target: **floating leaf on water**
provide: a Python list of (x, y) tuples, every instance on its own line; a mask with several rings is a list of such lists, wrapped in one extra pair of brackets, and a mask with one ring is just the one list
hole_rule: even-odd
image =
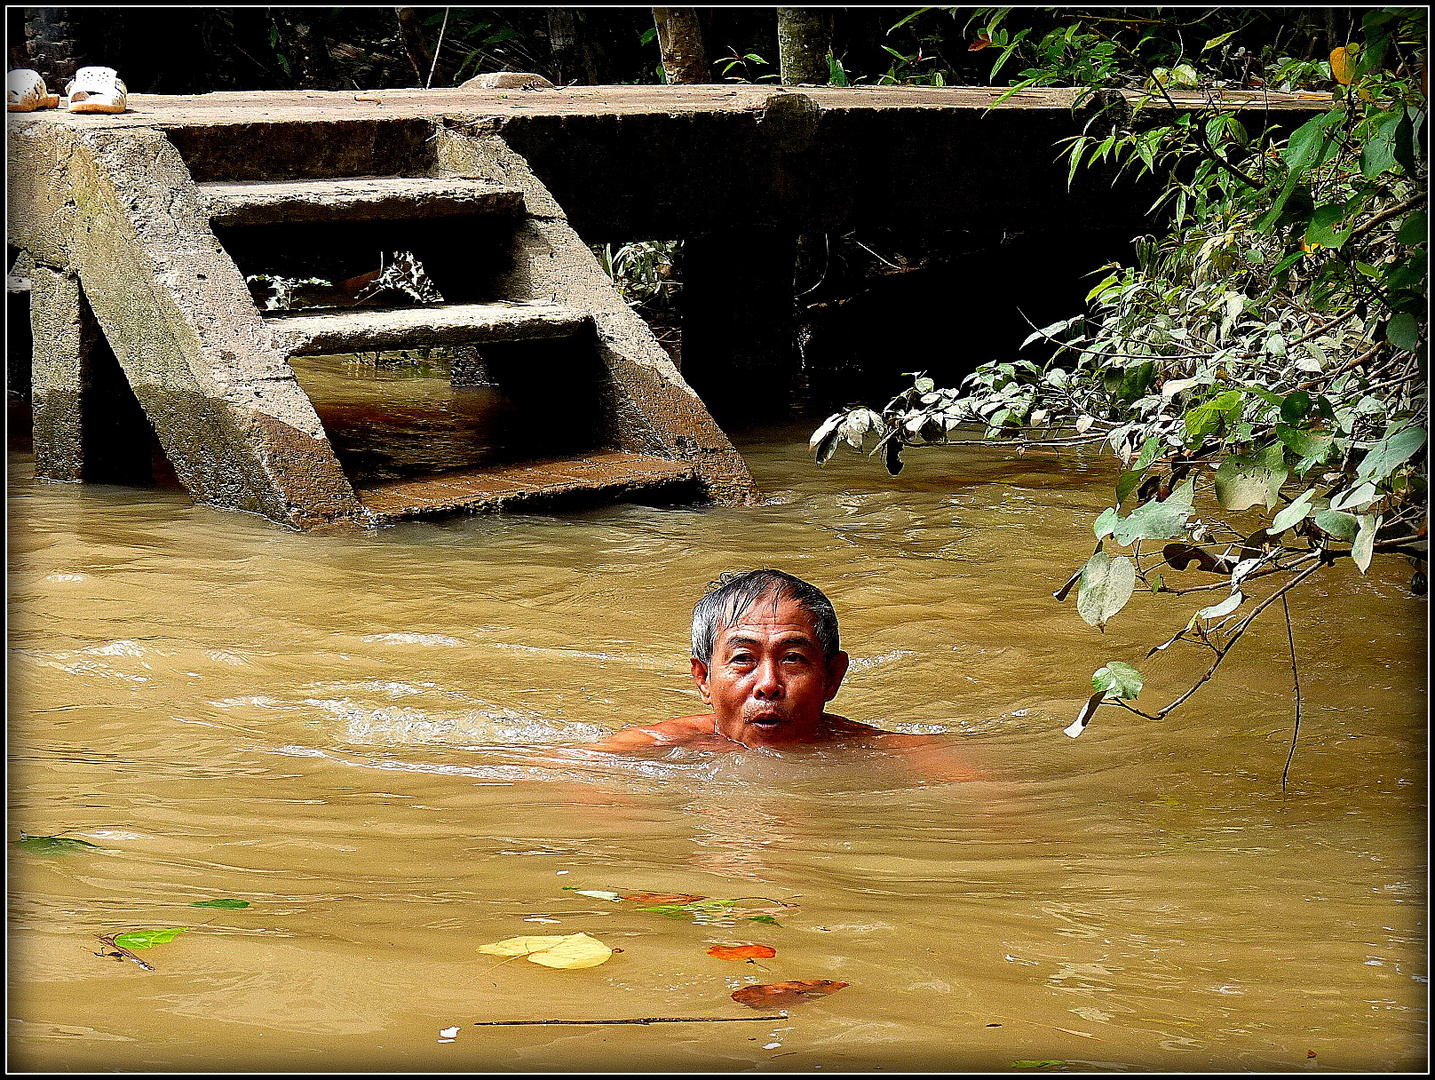
[(533, 963), (565, 970), (593, 967), (603, 963), (612, 956), (613, 950), (597, 939), (582, 932), (568, 935), (526, 936), (510, 938), (480, 946), (478, 951), (485, 954), (509, 957), (523, 956)]
[(752, 943), (742, 944), (720, 944), (714, 945), (707, 950), (709, 955), (726, 960), (747, 960), (759, 958), (770, 958), (776, 956), (776, 950), (769, 946)]
[(1057, 1066), (1062, 1066), (1069, 1063), (1064, 1060), (1049, 1059), (1051, 1060), (1019, 1060), (1012, 1062), (1012, 1067), (1025, 1069), (1042, 1068)]
[(130, 950), (143, 949), (169, 942), (187, 929), (185, 928), (165, 928), (134, 931), (114, 936), (112, 940), (116, 946)]
[(851, 984), (845, 982), (828, 980), (800, 980), (748, 986), (735, 991), (731, 996), (735, 1001), (756, 1009), (792, 1007), (835, 992)]
[(233, 898), (221, 898), (202, 901), (192, 902), (189, 906), (204, 908), (213, 908), (231, 910), (243, 909), (250, 906), (249, 902)]
[(75, 838), (56, 835), (52, 836), (36, 836), (27, 834), (22, 831), (18, 840), (13, 842), (14, 846), (29, 854), (46, 856), (72, 854), (87, 850), (108, 850), (98, 845)]
[(705, 896), (690, 894), (662, 893), (638, 891), (620, 894), (622, 899), (648, 904), (672, 904), (685, 905), (706, 900)]
[(566, 891), (572, 891), (579, 895), (592, 898), (616, 902), (621, 900), (622, 896), (618, 892), (607, 890), (587, 890), (566, 886), (562, 888)]

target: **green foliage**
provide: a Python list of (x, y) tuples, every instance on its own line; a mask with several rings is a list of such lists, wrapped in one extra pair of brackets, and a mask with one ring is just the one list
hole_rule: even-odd
[(632, 306), (655, 310), (670, 307), (681, 286), (673, 274), (679, 251), (679, 241), (631, 241), (616, 248), (611, 244), (592, 247), (593, 251), (603, 269), (614, 282), (626, 301)]
[[(1103, 266), (1085, 312), (1034, 331), (1021, 346), (1046, 345), (1046, 361), (1019, 359), (982, 364), (956, 388), (941, 388), (921, 373), (882, 410), (851, 407), (825, 420), (811, 441), (820, 464), (843, 442), (881, 455), (895, 473), (905, 448), (956, 441), (978, 424), (982, 441), (1102, 444), (1123, 462), (1112, 505), (1094, 521), (1099, 549), (1057, 596), (1062, 600), (1079, 580), (1077, 611), (1091, 626), (1104, 627), (1142, 586), (1179, 595), (1226, 587), (1226, 597), (1197, 608), (1177, 635), (1151, 652), (1188, 640), (1214, 652), (1213, 670), (1257, 615), (1301, 580), (1348, 557), (1364, 573), (1377, 552), (1396, 552), (1424, 562), (1427, 333), (1426, 99), (1420, 81), (1426, 34), (1424, 9), (1382, 9), (1364, 13), (1361, 37), (1313, 67), (1244, 50), (1240, 34), (1260, 14), (1232, 8), (1180, 24), (1156, 9), (1064, 14), (1062, 25), (1012, 27), (1012, 9), (982, 9), (978, 42), (994, 52), (992, 74), (1025, 63), (1011, 87), (1075, 84), (1090, 92), (1121, 88), (1097, 99), (1082, 133), (1063, 142), (1070, 174), (1100, 166), (1158, 179), (1171, 232), (1139, 243), (1135, 266)], [(1290, 132), (1250, 129), (1213, 91), (1253, 80), (1252, 71), (1277, 73), (1291, 85), (1324, 78), (1331, 103)], [(1100, 703), (1126, 704), (1141, 690), (1139, 672), (1113, 661), (1067, 734), (1077, 734)], [(1172, 589), (1164, 572), (1190, 568), (1224, 580)], [(1248, 605), (1246, 581), (1270, 576), (1275, 590)], [(1196, 687), (1156, 714), (1161, 719)], [(1105, 546), (1133, 549), (1112, 558)], [(1206, 42), (1193, 56), (1184, 42)]]

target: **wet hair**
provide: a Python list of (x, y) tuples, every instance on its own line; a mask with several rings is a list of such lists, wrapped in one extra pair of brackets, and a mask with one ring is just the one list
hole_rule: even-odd
[(692, 621), (692, 657), (710, 665), (717, 638), (721, 632), (736, 621), (759, 599), (770, 596), (775, 601), (785, 596), (791, 599), (812, 617), (816, 638), (826, 660), (830, 661), (840, 649), (837, 618), (832, 603), (818, 588), (787, 573), (770, 568), (748, 571), (728, 571), (710, 583), (705, 594), (694, 607)]

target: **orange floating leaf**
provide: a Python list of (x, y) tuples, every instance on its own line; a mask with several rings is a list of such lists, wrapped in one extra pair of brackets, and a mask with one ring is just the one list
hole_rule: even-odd
[(620, 894), (623, 899), (642, 903), (655, 904), (684, 904), (702, 900), (706, 897), (690, 894), (682, 894), (660, 893), (639, 891)]
[(845, 982), (828, 980), (799, 980), (768, 984), (751, 985), (738, 990), (730, 996), (736, 1001), (753, 1008), (788, 1008), (833, 993), (849, 985)]
[(727, 960), (746, 960), (758, 958), (770, 958), (776, 956), (776, 950), (769, 946), (751, 943), (731, 945), (717, 944), (707, 950), (708, 955)]

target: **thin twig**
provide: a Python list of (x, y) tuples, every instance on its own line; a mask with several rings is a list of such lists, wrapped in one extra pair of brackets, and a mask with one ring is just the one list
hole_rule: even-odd
[(708, 1017), (647, 1017), (614, 1019), (568, 1020), (559, 1019), (484, 1021), (474, 1022), (474, 1026), (518, 1026), (541, 1025), (645, 1025), (662, 1023), (773, 1021), (786, 1020), (789, 1016), (784, 1012), (774, 1016)]
[(1301, 719), (1301, 696), (1296, 655), (1293, 637), (1293, 630), (1287, 601), (1283, 592), (1281, 597), (1288, 635), (1294, 685), (1295, 707), (1295, 719), (1290, 749), (1281, 780), (1281, 790), (1285, 793), (1288, 775), (1296, 747)]
[(1237, 629), (1233, 631), (1226, 644), (1217, 650), (1217, 657), (1208, 670), (1187, 690), (1164, 708), (1153, 714), (1147, 713), (1120, 699), (1110, 702), (1150, 720), (1163, 720), (1178, 707), (1195, 694), (1198, 689), (1213, 676), (1217, 669), (1254, 620), (1261, 614), (1264, 609), (1291, 589), (1327, 565), (1324, 559), (1316, 561), (1295, 578), (1256, 606), (1240, 623)]
[(450, 9), (446, 7), (444, 11), (444, 16), (434, 50), (429, 74), (425, 84), (425, 89), (430, 89), (435, 72), (447, 25)]

